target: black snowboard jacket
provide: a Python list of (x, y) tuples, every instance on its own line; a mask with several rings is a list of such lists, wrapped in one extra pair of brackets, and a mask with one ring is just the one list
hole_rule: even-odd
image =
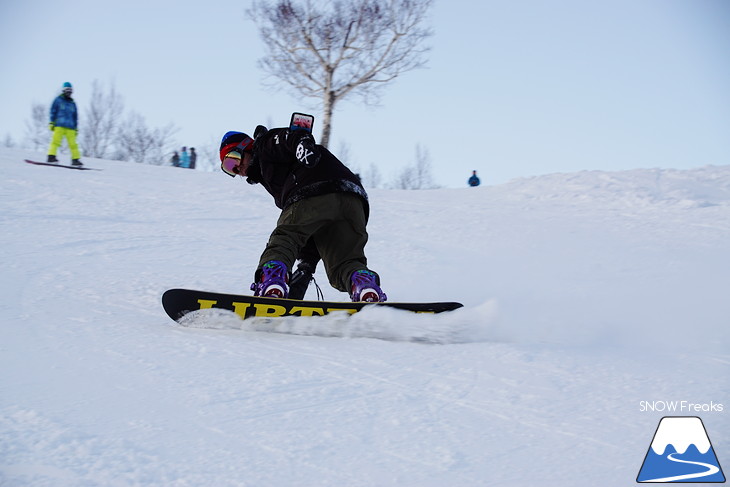
[(274, 128), (257, 137), (254, 143), (252, 163), (247, 172), (247, 181), (252, 184), (261, 183), (274, 198), (276, 206), (282, 210), (293, 204), (306, 198), (332, 193), (354, 193), (363, 199), (366, 216), (369, 212), (369, 207), (367, 194), (358, 176), (351, 171), (327, 149), (320, 145), (313, 145), (314, 150), (319, 157), (317, 164), (308, 166), (297, 159), (297, 147), (304, 136), (312, 137), (305, 131), (291, 131), (287, 128)]

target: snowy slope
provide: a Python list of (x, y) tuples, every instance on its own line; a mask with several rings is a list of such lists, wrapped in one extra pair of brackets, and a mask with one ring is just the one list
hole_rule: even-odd
[[(659, 419), (670, 413), (641, 411), (641, 400), (723, 404), (725, 411), (676, 411), (673, 415), (701, 415), (721, 464), (730, 464), (730, 299), (730, 166), (706, 167), (689, 171), (657, 170), (558, 174), (473, 189), (418, 191), (373, 190), (368, 258), (391, 298), (399, 300), (461, 300), (466, 308), (444, 316), (413, 316), (387, 310), (364, 312), (345, 324), (326, 317), (310, 326), (342, 327), (344, 338), (259, 333), (244, 330), (183, 328), (168, 320), (158, 303), (163, 290), (176, 286), (240, 293), (247, 289), (259, 255), (278, 214), (264, 190), (218, 174), (91, 159), (86, 163), (104, 171), (78, 171), (25, 165), (22, 158), (41, 154), (0, 148), (0, 245), (4, 256), (0, 263), (0, 486), (598, 486), (633, 485)], [(400, 339), (436, 337), (437, 345), (366, 338), (390, 334)], [(317, 276), (328, 300), (346, 298), (328, 286), (322, 271)]]

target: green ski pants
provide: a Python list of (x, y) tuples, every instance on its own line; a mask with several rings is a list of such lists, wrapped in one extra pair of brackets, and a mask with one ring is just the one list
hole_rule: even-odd
[(330, 284), (340, 291), (349, 293), (351, 286), (350, 276), (357, 270), (368, 269), (364, 248), (368, 239), (366, 228), (367, 220), (364, 201), (357, 195), (350, 193), (331, 193), (300, 200), (283, 210), (259, 262), (259, 269), (264, 263), (274, 260), (282, 261), (290, 272), (302, 248), (311, 237), (314, 241), (321, 256)]

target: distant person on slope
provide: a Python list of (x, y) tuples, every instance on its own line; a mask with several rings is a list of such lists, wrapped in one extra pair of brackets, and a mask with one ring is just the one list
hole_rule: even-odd
[(189, 168), (190, 166), (190, 156), (187, 150), (187, 147), (182, 147), (182, 150), (180, 156), (180, 167), (185, 168)]
[(78, 145), (76, 141), (78, 117), (76, 104), (71, 96), (73, 92), (72, 84), (66, 81), (62, 87), (62, 93), (53, 101), (50, 111), (50, 120), (49, 127), (53, 134), (48, 152), (47, 162), (54, 163), (59, 161), (56, 156), (65, 136), (71, 151), (72, 166), (82, 166), (80, 159), (80, 153)]
[(251, 288), (256, 296), (288, 298), (292, 267), (308, 243), (313, 242), (324, 264), (330, 284), (340, 291), (349, 293), (352, 301), (379, 302), (387, 299), (380, 286), (379, 275), (368, 268), (364, 250), (368, 237), (366, 229), (369, 211), (367, 195), (358, 177), (324, 147), (316, 144), (310, 132), (282, 128), (268, 129), (259, 125), (254, 132), (255, 140), (244, 133), (232, 131), (225, 134), (220, 145), (221, 169), (229, 175), (246, 177), (250, 184), (260, 183), (274, 198), (276, 206), (282, 210), (276, 226), (262, 255)]
[(190, 169), (194, 169), (196, 168), (197, 154), (194, 147), (190, 147), (190, 160), (189, 167)]
[(477, 172), (478, 171), (474, 170), (471, 177), (468, 179), (468, 183), (470, 187), (475, 187), (480, 185), (480, 180), (478, 176), (477, 177)]

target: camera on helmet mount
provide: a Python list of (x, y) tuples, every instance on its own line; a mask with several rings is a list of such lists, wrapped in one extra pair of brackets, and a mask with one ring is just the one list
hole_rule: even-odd
[(291, 115), (290, 127), (291, 132), (300, 130), (312, 133), (314, 122), (314, 117), (315, 116), (296, 112)]

